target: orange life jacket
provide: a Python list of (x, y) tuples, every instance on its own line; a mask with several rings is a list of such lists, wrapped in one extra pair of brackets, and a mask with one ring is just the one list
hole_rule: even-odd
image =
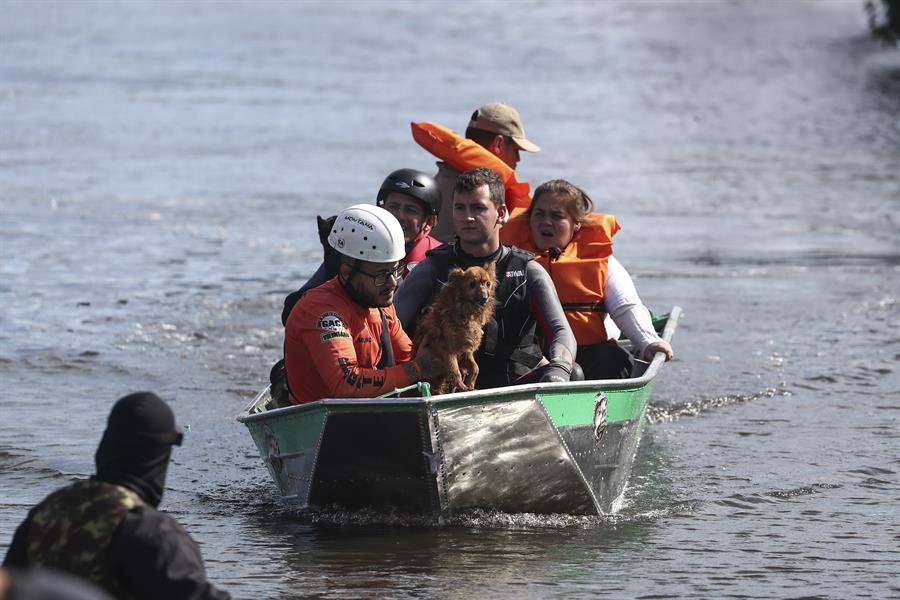
[(462, 173), (478, 167), (487, 167), (497, 172), (502, 178), (506, 190), (505, 203), (510, 212), (515, 208), (527, 208), (531, 201), (529, 183), (517, 181), (515, 171), (495, 155), (474, 141), (461, 136), (450, 129), (434, 123), (426, 122), (411, 122), (413, 138), (419, 145), (438, 158)]
[(509, 222), (500, 229), (501, 242), (520, 247), (536, 254), (535, 258), (550, 274), (567, 318), (579, 346), (607, 342), (608, 336), (604, 325), (605, 311), (603, 302), (608, 270), (608, 259), (612, 254), (612, 237), (620, 228), (615, 216), (598, 213), (590, 213), (570, 242), (558, 257), (551, 258), (548, 251), (540, 252), (533, 242), (528, 215), (524, 209), (515, 210)]

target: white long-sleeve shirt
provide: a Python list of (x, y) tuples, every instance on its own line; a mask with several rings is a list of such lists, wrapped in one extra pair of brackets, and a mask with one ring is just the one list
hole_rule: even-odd
[(633, 280), (627, 270), (613, 255), (608, 258), (608, 268), (606, 284), (604, 290), (604, 304), (608, 313), (605, 322), (606, 331), (610, 339), (618, 339), (620, 331), (629, 338), (642, 355), (646, 347), (650, 344), (661, 339), (655, 331), (649, 310), (645, 307), (637, 293)]

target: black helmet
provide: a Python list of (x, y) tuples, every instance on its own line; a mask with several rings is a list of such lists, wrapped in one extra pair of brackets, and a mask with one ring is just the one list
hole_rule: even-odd
[(422, 172), (412, 169), (399, 169), (389, 174), (382, 184), (377, 196), (376, 205), (381, 207), (389, 193), (394, 192), (402, 193), (422, 201), (433, 215), (437, 213), (440, 203), (440, 193), (436, 181), (430, 176)]

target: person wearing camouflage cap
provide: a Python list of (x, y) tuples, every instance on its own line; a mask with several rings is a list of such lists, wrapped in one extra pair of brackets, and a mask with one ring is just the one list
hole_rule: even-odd
[(117, 598), (228, 599), (230, 595), (216, 588), (207, 579), (199, 547), (184, 529), (170, 516), (156, 510), (161, 500), (173, 445), (180, 445), (183, 436), (168, 405), (152, 392), (139, 392), (123, 397), (113, 406), (95, 456), (96, 474), (92, 478), (78, 481), (53, 493), (32, 509), (15, 533), (2, 566), (23, 569), (38, 567), (51, 568), (77, 576), (96, 584)]

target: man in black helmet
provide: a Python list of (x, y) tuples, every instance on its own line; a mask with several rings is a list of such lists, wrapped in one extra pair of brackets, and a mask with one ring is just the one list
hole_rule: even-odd
[[(401, 278), (405, 278), (416, 265), (425, 258), (425, 253), (443, 243), (429, 235), (437, 219), (437, 210), (440, 203), (440, 195), (437, 184), (431, 176), (413, 169), (399, 169), (389, 174), (382, 184), (376, 198), (376, 205), (384, 208), (396, 217), (403, 229), (406, 255), (401, 262), (402, 267)], [(334, 218), (319, 220), (320, 235), (325, 253), (325, 259), (310, 279), (298, 290), (285, 297), (281, 323), (286, 324), (291, 310), (296, 303), (307, 291), (324, 283), (336, 275), (340, 261), (338, 255), (325, 241), (322, 232), (327, 236)]]
[(431, 236), (430, 232), (435, 224), (440, 198), (437, 185), (433, 178), (424, 173), (411, 169), (401, 169), (391, 173), (384, 181), (378, 193), (376, 203), (392, 213), (399, 221), (403, 230), (406, 249), (406, 256), (403, 261), (404, 267), (402, 277), (406, 277), (409, 273), (425, 256), (426, 252), (440, 245), (440, 241)]
[(199, 547), (187, 533), (171, 516), (157, 511), (163, 492), (172, 446), (181, 444), (182, 434), (168, 405), (153, 393), (141, 392), (123, 397), (114, 405), (95, 456), (97, 474), (90, 479), (78, 481), (53, 493), (32, 509), (15, 533), (2, 566), (16, 568), (44, 567), (60, 570), (93, 582), (117, 598), (228, 599), (230, 595), (214, 587), (207, 579)]

